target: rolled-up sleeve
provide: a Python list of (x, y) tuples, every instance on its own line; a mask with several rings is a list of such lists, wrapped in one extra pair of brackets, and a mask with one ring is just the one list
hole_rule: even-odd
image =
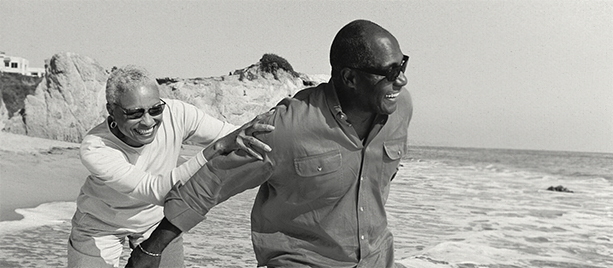
[[(177, 183), (167, 196), (164, 207), (164, 211), (166, 218), (183, 232), (188, 231), (204, 219), (209, 210), (217, 204), (222, 202), (235, 195), (244, 191), (258, 186), (264, 182), (271, 176), (273, 169), (272, 162), (267, 157), (262, 161), (254, 159), (251, 161), (238, 166), (230, 162), (235, 161), (231, 157), (225, 156), (218, 156), (210, 161), (184, 184)], [(226, 168), (231, 165), (233, 168)]]

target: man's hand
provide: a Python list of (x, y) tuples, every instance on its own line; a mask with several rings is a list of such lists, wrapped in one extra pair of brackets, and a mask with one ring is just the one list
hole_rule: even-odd
[(226, 155), (238, 149), (244, 150), (248, 154), (260, 160), (263, 160), (263, 156), (256, 151), (259, 150), (266, 152), (270, 152), (272, 148), (255, 137), (256, 134), (264, 132), (269, 132), (274, 130), (274, 126), (265, 123), (274, 113), (274, 109), (259, 115), (257, 117), (243, 125), (236, 130), (216, 141), (213, 145), (208, 147), (203, 152), (208, 161), (218, 155)]
[(132, 251), (130, 255), (130, 257), (126, 266), (126, 268), (149, 267), (159, 267), (161, 259), (161, 257), (156, 257), (150, 256), (143, 252), (139, 247), (135, 247)]

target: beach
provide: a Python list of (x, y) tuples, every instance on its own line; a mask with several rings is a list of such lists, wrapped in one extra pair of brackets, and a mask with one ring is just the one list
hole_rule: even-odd
[[(612, 173), (613, 154), (479, 150), (446, 148), (416, 147), (409, 150), (392, 185), (387, 205), (389, 225), (395, 238), (396, 261), (408, 267), (488, 267), (492, 268), (531, 267), (613, 267), (613, 182)], [(74, 200), (87, 174), (78, 157), (78, 144), (60, 142), (2, 133), (0, 137), (0, 172), (2, 216), (0, 224), (0, 267), (57, 267), (66, 265), (66, 243), (70, 228), (70, 220), (75, 209)], [(256, 263), (251, 246), (249, 231), (249, 213), (256, 190), (249, 190), (212, 209), (207, 219), (185, 235), (185, 259), (187, 267), (255, 267)], [(562, 185), (573, 192), (548, 191), (547, 187)], [(185, 147), (185, 158), (196, 152), (194, 147)], [(126, 246), (121, 264), (125, 264), (129, 251)]]
[(79, 160), (78, 153), (79, 144), (24, 136), (0, 131), (0, 221), (21, 219), (23, 216), (14, 212), (15, 208), (31, 208), (46, 202), (75, 200), (82, 185), (88, 173)]

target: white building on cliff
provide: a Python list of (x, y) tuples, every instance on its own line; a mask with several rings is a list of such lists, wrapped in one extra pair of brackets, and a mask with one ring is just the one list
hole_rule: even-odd
[(45, 68), (29, 67), (29, 61), (23, 58), (14, 56), (8, 56), (3, 52), (0, 51), (0, 72), (14, 73), (18, 73), (24, 75), (34, 76), (41, 77), (45, 74)]

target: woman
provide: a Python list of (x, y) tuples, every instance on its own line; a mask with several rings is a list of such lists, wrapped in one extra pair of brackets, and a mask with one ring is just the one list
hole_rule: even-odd
[[(163, 207), (164, 197), (175, 184), (185, 182), (211, 158), (237, 148), (242, 148), (257, 155), (252, 149), (245, 146), (243, 140), (263, 150), (271, 150), (266, 145), (245, 133), (272, 130), (272, 126), (257, 123), (257, 118), (238, 129), (234, 126), (211, 117), (196, 107), (178, 100), (160, 98), (158, 84), (145, 69), (133, 65), (114, 70), (107, 80), (106, 94), (108, 117), (106, 121), (93, 128), (83, 139), (80, 151), (81, 161), (91, 173), (86, 180), (77, 199), (77, 209), (72, 221), (72, 228), (68, 245), (68, 267), (118, 267), (123, 245), (127, 237), (132, 248), (147, 238), (163, 217)], [(165, 251), (163, 267), (183, 267), (183, 253), (182, 238), (178, 237)], [(180, 166), (176, 166), (182, 143), (187, 140), (209, 146)]]

